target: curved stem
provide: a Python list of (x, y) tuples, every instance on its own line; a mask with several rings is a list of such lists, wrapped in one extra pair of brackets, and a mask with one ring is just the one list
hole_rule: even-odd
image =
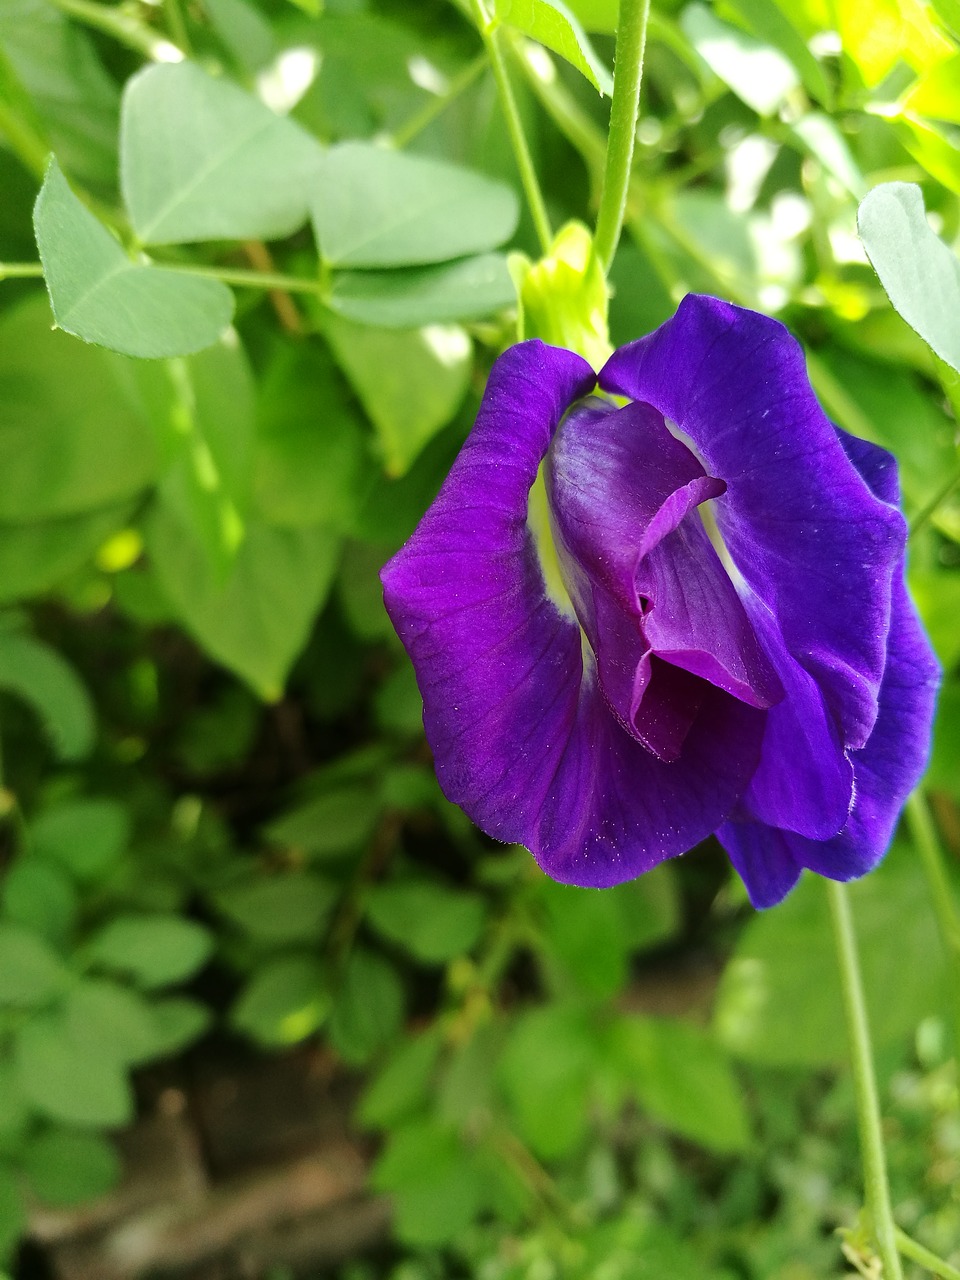
[(42, 264), (38, 262), (18, 263), (0, 263), (0, 281), (17, 278), (42, 278), (43, 274)]
[(928, 882), (933, 907), (946, 956), (950, 978), (954, 1017), (954, 1054), (960, 1062), (960, 916), (948, 876), (944, 853), (938, 837), (933, 818), (922, 792), (918, 788), (907, 801), (906, 814), (915, 847), (920, 855)]
[(505, 60), (502, 42), (502, 34), (496, 22), (488, 17), (482, 0), (471, 0), (474, 16), (490, 63), (527, 202), (543, 254), (549, 253), (553, 238), (548, 214), (524, 131)]
[(867, 1014), (854, 930), (846, 885), (827, 879), (826, 884), (836, 946), (844, 1009), (846, 1018), (857, 1107), (865, 1197), (872, 1233), (883, 1268), (883, 1280), (903, 1280), (887, 1175), (878, 1093), (874, 1071)]
[(321, 295), (325, 292), (323, 282), (317, 278), (300, 277), (274, 272), (225, 267), (156, 261), (155, 265), (169, 271), (215, 279), (229, 285), (292, 292), (303, 292)]
[(93, 0), (53, 0), (54, 4), (65, 14), (108, 35), (122, 44), (154, 61), (170, 62), (183, 60), (183, 51), (170, 41), (159, 35), (120, 6), (100, 4)]
[(488, 56), (484, 53), (479, 55), (451, 79), (446, 89), (425, 104), (423, 108), (395, 131), (391, 139), (394, 147), (401, 149), (407, 146), (411, 140), (427, 127), (462, 93), (473, 83), (486, 68)]
[(909, 1258), (919, 1264), (942, 1280), (960, 1280), (960, 1271), (914, 1240), (898, 1228), (895, 1235), (898, 1248), (903, 1257)]
[(595, 239), (598, 256), (605, 273), (609, 272), (618, 243), (625, 213), (639, 109), (639, 100), (650, 0), (620, 0), (620, 14), (617, 35), (614, 81), (604, 175)]

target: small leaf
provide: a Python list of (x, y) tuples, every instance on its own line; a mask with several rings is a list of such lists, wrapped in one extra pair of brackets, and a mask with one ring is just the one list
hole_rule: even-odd
[(323, 859), (359, 848), (371, 837), (379, 816), (375, 797), (368, 786), (357, 784), (333, 789), (273, 820), (266, 828), (268, 838), (279, 845), (301, 850), (305, 853)]
[(87, 691), (72, 667), (52, 648), (30, 636), (12, 632), (1, 632), (0, 637), (0, 686), (27, 702), (39, 716), (59, 758), (70, 761), (84, 758), (93, 748), (96, 730), (94, 707)]
[(297, 1043), (318, 1029), (326, 1019), (330, 1008), (330, 998), (327, 992), (322, 968), (312, 956), (289, 955), (272, 961), (257, 970), (234, 1004), (230, 1016), (232, 1023), (261, 1044), (274, 1047)]
[(477, 894), (451, 890), (433, 881), (425, 881), (376, 886), (367, 897), (367, 914), (372, 924), (382, 936), (402, 947), (417, 959), (428, 964), (442, 963), (470, 950), (482, 934), (486, 914), (484, 900)]
[(173, 996), (151, 1002), (151, 1011), (156, 1031), (155, 1057), (160, 1058), (171, 1056), (190, 1046), (206, 1030), (211, 1020), (210, 1012), (204, 1005), (188, 997)]
[(57, 954), (41, 937), (22, 926), (11, 923), (0, 923), (0, 1006), (19, 1008), (38, 1007), (48, 1002), (63, 990), (69, 973)]
[(76, 893), (70, 881), (58, 867), (38, 857), (19, 857), (6, 873), (2, 887), (3, 910), (11, 921), (22, 925), (55, 945), (60, 945), (65, 941), (73, 922), (76, 909)]
[(228, 81), (213, 79), (192, 62), (156, 64), (143, 69), (128, 82), (123, 95), (121, 133), (121, 186), (134, 228), (142, 244), (165, 244), (218, 239), (274, 239), (286, 237), (307, 220), (309, 190), (323, 153), (320, 145), (294, 122), (273, 112), (260, 101)]
[(326, 324), (326, 333), (337, 361), (356, 392), (376, 431), (388, 475), (402, 476), (433, 436), (452, 419), (467, 393), (472, 366), (470, 338), (457, 326), (431, 326), (417, 330), (391, 330), (362, 326), (331, 316)]
[(360, 1102), (358, 1116), (361, 1123), (372, 1128), (395, 1128), (398, 1122), (420, 1107), (429, 1095), (429, 1085), (443, 1044), (438, 1026), (434, 1024), (428, 1030), (402, 1043), (367, 1088)]
[(903, 97), (902, 104), (906, 110), (937, 120), (960, 124), (960, 53), (926, 69), (923, 74)]
[(894, 308), (944, 361), (960, 372), (960, 261), (935, 234), (926, 221), (922, 193), (916, 185), (897, 182), (882, 184), (874, 188), (861, 203), (858, 215), (859, 232), (868, 256)]
[(102, 799), (86, 799), (59, 803), (42, 812), (30, 826), (31, 844), (36, 853), (57, 862), (81, 883), (95, 883), (107, 873), (124, 851), (130, 836), (129, 816), (124, 806), (116, 801)]
[(429, 324), (478, 319), (515, 304), (515, 289), (503, 255), (488, 254), (430, 267), (399, 269), (387, 272), (339, 272), (334, 275), (331, 290), (325, 301), (337, 314), (358, 323), (387, 328), (407, 329)]
[(99, 1052), (87, 1043), (77, 1043), (61, 1016), (51, 1014), (32, 1019), (17, 1032), (14, 1051), (20, 1086), (35, 1108), (48, 1118), (70, 1124), (101, 1127), (126, 1124), (133, 1116), (133, 1098), (124, 1070), (109, 1053)]
[(579, 1009), (552, 1005), (522, 1013), (513, 1026), (500, 1063), (499, 1079), (521, 1134), (540, 1157), (551, 1159), (570, 1154), (586, 1137), (588, 1118), (588, 1095), (597, 1054), (595, 1033)]
[(30, 1140), (23, 1153), (23, 1166), (34, 1192), (41, 1201), (50, 1206), (71, 1206), (84, 1203), (103, 1195), (115, 1186), (120, 1176), (120, 1163), (114, 1147), (101, 1135), (57, 1128), (37, 1135)]
[(225, 582), (218, 582), (199, 547), (185, 533), (179, 521), (159, 504), (152, 512), (145, 531), (147, 547), (162, 587), (187, 628), (211, 656), (242, 676), (261, 697), (272, 701), (280, 696), (289, 669), (306, 642), (312, 625), (325, 599), (334, 574), (339, 546), (336, 538), (323, 528), (284, 529), (251, 519)]
[(402, 984), (394, 969), (381, 957), (369, 951), (357, 949), (350, 956), (337, 993), (330, 1026), (331, 1044), (349, 1064), (363, 1064), (396, 1034), (402, 1018), (404, 998)]
[(0, 1163), (0, 1263), (7, 1259), (15, 1248), (22, 1234), (26, 1232), (27, 1218), (17, 1180), (11, 1167), (5, 1163)]
[(53, 313), (59, 327), (81, 339), (127, 355), (150, 358), (186, 355), (214, 344), (233, 316), (233, 296), (228, 288), (218, 281), (132, 262), (119, 244), (74, 195), (52, 157), (34, 211), (36, 237)]
[(0, 523), (0, 604), (42, 594), (59, 585), (73, 572), (89, 561), (110, 535), (123, 528), (133, 509), (128, 502), (79, 515), (30, 523)]
[(407, 1244), (422, 1247), (435, 1246), (456, 1240), (470, 1225), (484, 1204), (484, 1182), (476, 1160), (452, 1131), (432, 1121), (418, 1121), (393, 1132), (373, 1171), (372, 1182), (377, 1190), (390, 1193), (394, 1204), (396, 1233)]
[(602, 95), (610, 95), (613, 89), (613, 78), (608, 68), (598, 57), (577, 17), (562, 0), (495, 0), (495, 13), (500, 19), (553, 51), (581, 72)]
[(311, 211), (321, 255), (329, 265), (341, 267), (395, 267), (442, 262), (495, 248), (514, 234), (520, 208), (513, 190), (476, 172), (433, 159), (396, 152), (364, 142), (348, 142), (329, 149), (324, 158)]
[(166, 986), (189, 978), (205, 963), (212, 950), (212, 939), (207, 929), (192, 921), (173, 915), (117, 915), (89, 940), (83, 951), (84, 958), (91, 967), (131, 976), (138, 984), (147, 989)]
[(139, 993), (114, 981), (95, 979), (82, 979), (68, 994), (63, 1008), (69, 1032), (78, 1044), (86, 1044), (92, 1051), (110, 1056), (122, 1066), (132, 1066), (148, 1060), (155, 1055), (157, 1048), (157, 1033), (150, 1006)]
[(291, 872), (286, 874), (253, 879), (222, 890), (213, 897), (217, 908), (236, 925), (254, 939), (266, 943), (284, 943), (317, 940), (336, 900), (337, 892), (332, 884), (309, 872)]

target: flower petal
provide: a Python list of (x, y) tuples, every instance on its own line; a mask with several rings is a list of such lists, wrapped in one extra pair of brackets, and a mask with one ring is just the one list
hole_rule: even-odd
[(788, 834), (756, 823), (728, 822), (719, 828), (717, 834), (745, 886), (752, 905), (756, 908), (761, 909), (777, 905), (794, 888), (802, 873), (802, 866), (793, 855)]
[(877, 696), (885, 662), (893, 568), (902, 553), (905, 527), (899, 514), (873, 496), (845, 455), (808, 382), (801, 348), (778, 322), (708, 297), (687, 295), (674, 316), (652, 334), (616, 351), (599, 376), (603, 388), (651, 404), (691, 439), (704, 458), (707, 471), (726, 482), (728, 491), (714, 502), (718, 525), (737, 570), (778, 620), (789, 651), (817, 681), (840, 724), (845, 746), (858, 747), (866, 743), (877, 714)]
[(759, 760), (763, 713), (710, 686), (687, 734), (681, 761), (662, 763), (620, 728), (600, 693), (589, 653), (585, 667), (580, 627), (550, 601), (527, 519), (529, 494), (552, 434), (568, 405), (589, 391), (595, 376), (580, 358), (533, 341), (511, 349), (494, 366), (475, 427), (435, 501), (411, 539), (382, 571), (387, 609), (413, 661), (424, 702), (424, 722), (443, 792), (492, 836), (525, 844), (554, 878), (582, 885), (607, 885), (626, 880), (703, 839), (729, 814)]

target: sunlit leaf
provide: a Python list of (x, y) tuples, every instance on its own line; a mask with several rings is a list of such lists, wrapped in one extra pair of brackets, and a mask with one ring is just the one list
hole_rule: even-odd
[(610, 71), (598, 57), (576, 15), (562, 0), (495, 0), (495, 12), (502, 20), (553, 51), (579, 70), (601, 94), (612, 94), (613, 80)]

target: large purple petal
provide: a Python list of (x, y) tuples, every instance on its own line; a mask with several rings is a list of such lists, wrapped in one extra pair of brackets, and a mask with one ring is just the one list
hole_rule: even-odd
[(757, 764), (765, 714), (706, 684), (703, 701), (687, 733), (681, 761), (671, 765), (655, 758), (619, 726), (599, 692), (591, 653), (584, 646), (579, 626), (549, 599), (527, 516), (530, 489), (564, 409), (591, 389), (595, 377), (585, 362), (571, 354), (532, 341), (511, 349), (493, 367), (476, 425), (437, 498), (411, 539), (383, 570), (386, 606), (414, 664), (424, 702), (424, 723), (444, 792), (492, 836), (527, 845), (551, 876), (581, 885), (607, 885), (628, 879), (705, 838), (729, 814)]
[[(798, 872), (802, 866), (836, 880), (853, 880), (874, 868), (888, 849), (900, 810), (921, 777), (927, 761), (939, 668), (905, 588), (902, 561), (894, 574), (886, 666), (879, 694), (879, 714), (866, 746), (850, 754), (855, 772), (855, 799), (842, 833), (826, 840), (815, 840), (758, 823), (728, 822), (717, 832), (744, 880), (754, 904), (762, 907), (780, 901), (779, 885), (789, 886), (791, 860)], [(841, 434), (841, 444), (877, 498), (895, 508), (899, 500), (895, 461), (889, 453), (867, 442)]]
[(808, 383), (802, 350), (780, 323), (708, 297), (687, 295), (674, 316), (652, 334), (615, 352), (599, 376), (603, 388), (650, 404), (675, 423), (702, 454), (707, 470), (727, 483), (727, 492), (714, 501), (718, 524), (736, 568), (779, 623), (788, 650), (821, 686), (847, 747), (863, 746), (877, 715), (877, 696), (885, 664), (893, 569), (903, 551), (904, 529), (900, 514), (874, 497), (846, 456)]

